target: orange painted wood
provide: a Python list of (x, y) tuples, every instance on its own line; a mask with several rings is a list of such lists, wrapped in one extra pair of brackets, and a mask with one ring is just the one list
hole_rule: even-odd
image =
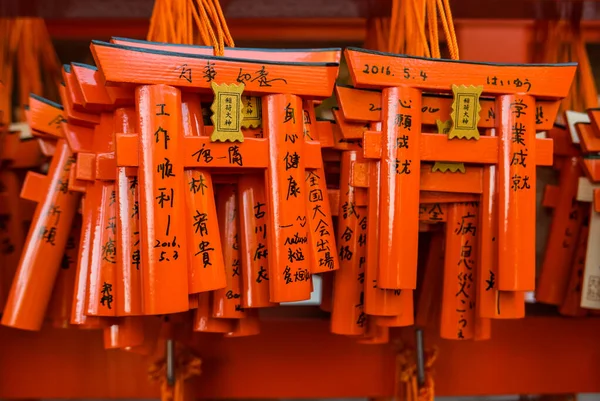
[[(270, 300), (274, 302), (299, 301), (309, 299), (312, 287), (310, 276), (310, 247), (306, 244), (286, 244), (288, 238), (301, 237), (308, 237), (308, 231), (306, 215), (306, 205), (305, 162), (302, 156), (303, 142), (303, 121), (301, 117), (302, 103), (300, 98), (295, 95), (268, 95), (262, 98), (263, 133), (268, 139), (269, 151), (268, 155), (269, 167), (266, 173), (266, 183), (271, 215), (267, 229), (270, 236), (269, 242), (270, 260), (269, 266)], [(300, 156), (297, 163), (291, 163), (296, 155)]]
[[(180, 155), (179, 131), (181, 126), (181, 101), (179, 89), (162, 85), (136, 87), (137, 119), (137, 130), (140, 141), (140, 165), (138, 173), (140, 192), (139, 200), (140, 221), (141, 259), (145, 265), (145, 269), (142, 273), (143, 309), (145, 314), (161, 314), (188, 310), (188, 257), (185, 248), (185, 219), (182, 206), (185, 202), (182, 178), (184, 171)], [(155, 105), (165, 104), (164, 109)]]
[(591, 124), (587, 123), (576, 123), (575, 127), (578, 136), (580, 140), (580, 145), (584, 153), (594, 153), (600, 151), (600, 138), (595, 136), (595, 132)]
[(588, 243), (589, 225), (589, 217), (590, 209), (586, 203), (578, 203), (578, 213), (581, 214), (582, 223), (581, 227), (578, 231), (576, 248), (572, 260), (569, 273), (568, 283), (565, 290), (565, 295), (563, 300), (559, 307), (559, 313), (563, 315), (577, 317), (582, 317), (587, 315), (589, 311), (581, 307), (583, 277), (585, 266), (585, 261)]
[[(420, 203), (419, 210), (419, 218), (420, 222), (435, 223), (443, 222), (447, 221), (447, 207), (446, 203), (455, 203), (453, 202), (447, 202), (445, 203)], [(446, 201), (442, 197), (442, 202)], [(453, 199), (448, 199), (450, 201)]]
[(131, 106), (135, 105), (135, 97), (134, 93), (131, 89), (118, 87), (104, 86), (104, 81), (100, 72), (96, 67), (84, 64), (76, 63), (72, 63), (71, 68), (73, 75), (77, 78), (77, 82), (83, 97), (83, 104), (86, 109), (96, 111), (111, 110), (117, 107)]
[[(87, 297), (87, 309), (86, 314), (92, 316), (117, 316), (117, 303), (121, 302), (116, 296), (118, 262), (117, 251), (117, 205), (116, 190), (114, 182), (95, 180), (88, 187), (86, 191), (86, 198), (91, 203), (92, 211), (92, 230), (89, 273)], [(100, 117), (100, 124), (95, 127), (93, 147), (96, 153), (111, 152), (114, 145), (113, 135), (113, 115), (109, 113), (102, 113)]]
[(32, 130), (38, 131), (44, 134), (49, 135), (55, 138), (62, 138), (64, 135), (61, 129), (61, 124), (64, 119), (64, 114), (63, 107), (58, 104), (31, 93), (29, 100), (29, 106), (26, 114), (28, 118), (27, 121)]
[(83, 95), (78, 85), (77, 78), (73, 72), (70, 64), (63, 64), (62, 75), (63, 81), (68, 89), (66, 94), (68, 95), (70, 104), (71, 104), (74, 110), (81, 111), (85, 111)]
[(13, 327), (30, 330), (39, 330), (42, 324), (43, 318), (60, 265), (80, 195), (67, 192), (68, 178), (73, 158), (65, 140), (61, 139), (56, 146), (56, 150), (48, 171), (46, 188), (50, 191), (36, 209), (19, 264), (6, 304), (2, 319), (2, 324)]
[[(420, 176), (420, 112), (420, 91), (411, 88), (403, 87), (401, 88), (387, 88), (382, 91), (383, 101), (387, 106), (383, 110), (382, 153), (380, 171), (382, 196), (380, 200), (380, 265), (377, 281), (379, 287), (387, 289), (416, 289), (416, 279), (418, 236), (418, 217), (419, 203), (418, 192)], [(412, 99), (410, 107), (401, 106), (402, 102), (408, 103)]]
[(443, 294), (442, 299), (440, 337), (447, 339), (465, 340), (474, 338), (476, 325), (477, 269), (478, 238), (477, 233), (479, 227), (478, 204), (462, 204), (451, 204), (448, 211), (448, 221), (446, 225), (446, 233)]
[[(525, 307), (524, 292), (514, 291), (498, 291), (498, 284), (498, 213), (498, 201), (497, 166), (484, 166), (483, 171), (483, 191), (480, 202), (479, 253), (477, 276), (477, 299), (476, 306), (478, 318), (521, 318), (525, 316)], [(490, 130), (490, 135), (495, 135), (495, 131)]]
[(93, 41), (90, 47), (95, 60), (108, 84), (126, 83), (141, 84), (163, 84), (192, 89), (210, 89), (210, 81), (227, 82), (243, 82), (246, 86), (245, 91), (250, 95), (276, 93), (301, 95), (316, 98), (325, 98), (329, 96), (338, 72), (338, 63), (302, 63), (262, 61), (218, 57), (152, 50)]
[(73, 226), (69, 234), (61, 262), (60, 267), (49, 302), (46, 317), (50, 320), (53, 327), (62, 328), (68, 328), (70, 324), (73, 300), (73, 291), (76, 275), (76, 265), (78, 254), (78, 246), (80, 238), (81, 228), (81, 219), (76, 216), (73, 222)]
[[(186, 225), (189, 263), (188, 267), (189, 279), (189, 294), (225, 288), (226, 283), (226, 269), (223, 259), (223, 246), (227, 245), (221, 243), (221, 237), (217, 213), (212, 175), (208, 169), (184, 169), (186, 187), (185, 192), (186, 210), (192, 217), (187, 219)], [(204, 135), (204, 129), (200, 99), (196, 94), (183, 94), (182, 99), (182, 112), (184, 131), (184, 137), (196, 137)], [(207, 152), (205, 157), (215, 157)]]
[[(117, 230), (116, 247), (117, 251), (116, 292), (117, 302), (117, 316), (138, 315), (143, 314), (142, 287), (142, 265), (140, 241), (139, 188), (137, 175), (128, 176), (127, 167), (117, 167), (115, 184), (117, 208)], [(133, 107), (115, 109), (114, 115), (114, 132), (130, 133), (135, 130), (136, 111)]]
[[(455, 139), (451, 140), (445, 135), (421, 133), (421, 150), (420, 154), (421, 160), (428, 161), (434, 161), (443, 160), (451, 162), (459, 162), (483, 164), (498, 164), (498, 140), (490, 137), (483, 136), (477, 141)], [(545, 166), (551, 166), (553, 158), (553, 150), (552, 141), (547, 139), (535, 139), (536, 150), (535, 161), (536, 165)], [(366, 131), (363, 143), (365, 158), (379, 158), (381, 153), (381, 137), (378, 132)]]
[(541, 273), (536, 288), (536, 301), (557, 305), (561, 305), (565, 297), (573, 264), (573, 258), (576, 251), (578, 240), (577, 240), (583, 221), (583, 215), (577, 201), (577, 192), (578, 180), (581, 175), (581, 169), (577, 158), (573, 157), (564, 160), (559, 177), (559, 191), (557, 197), (544, 254)]
[(2, 295), (0, 302), (3, 309), (18, 267), (26, 236), (26, 226), (30, 220), (34, 213), (27, 209), (34, 209), (36, 205), (32, 202), (23, 201), (19, 195), (19, 188), (21, 185), (21, 180), (19, 179), (20, 171), (13, 168), (5, 168), (0, 173), (0, 180), (3, 190), (0, 194), (0, 208), (2, 208), (0, 215), (0, 261), (2, 268), (0, 272), (1, 284), (0, 291)]
[(549, 208), (555, 208), (557, 205), (560, 198), (560, 187), (557, 185), (553, 185), (547, 184), (544, 189), (544, 193), (542, 201), (542, 206)]
[[(476, 202), (481, 198), (475, 193), (447, 193), (439, 191), (429, 191), (423, 192), (423, 190), (420, 194), (420, 204), (433, 204), (463, 202)], [(427, 212), (428, 216), (433, 218), (436, 212), (440, 212), (435, 208), (430, 206), (428, 210), (422, 212)], [(422, 209), (420, 207), (420, 214)], [(422, 176), (424, 171), (422, 170)]]
[[(269, 277), (269, 256), (267, 222), (270, 217), (267, 202), (267, 195), (265, 189), (264, 174), (244, 174), (238, 180), (239, 206), (239, 225), (240, 233), (239, 237), (241, 249), (240, 255), (241, 267), (241, 304), (243, 308), (259, 308), (277, 305), (270, 302)], [(299, 237), (292, 241), (301, 242), (307, 242), (306, 238)]]
[(222, 333), (227, 333), (233, 331), (235, 320), (231, 319), (216, 318), (212, 316), (213, 306), (213, 292), (203, 292), (195, 295), (198, 297), (198, 306), (194, 312), (193, 330), (199, 332)]
[[(379, 228), (380, 198), (380, 175), (379, 162), (370, 162), (369, 183), (367, 209), (367, 243), (364, 292), (364, 310), (366, 314), (376, 316), (395, 316), (399, 314), (402, 308), (401, 301), (401, 294), (402, 290), (390, 290), (382, 289), (377, 286), (377, 275), (380, 267), (379, 260)], [(368, 330), (373, 325), (369, 319)]]
[(77, 154), (80, 153), (88, 153), (92, 151), (93, 143), (93, 138), (94, 130), (90, 128), (74, 125), (67, 123), (63, 122), (62, 126), (65, 137), (72, 151)]
[(509, 94), (526, 93), (534, 97), (557, 99), (567, 96), (577, 65), (573, 63), (540, 65), (526, 64), (499, 64), (431, 59), (373, 51), (349, 47), (345, 49), (345, 56), (354, 85), (358, 87), (370, 88), (393, 87), (405, 84), (420, 89), (436, 91), (450, 91), (451, 85), (459, 82), (465, 84), (482, 85), (484, 94)]
[[(308, 236), (310, 244), (311, 273), (322, 273), (336, 270), (340, 267), (337, 252), (337, 246), (333, 232), (332, 207), (329, 202), (326, 175), (320, 150), (310, 161), (316, 163), (316, 169), (307, 170), (305, 179), (306, 191), (305, 196), (307, 200)], [(303, 104), (303, 123), (305, 139), (317, 141), (323, 147), (322, 136), (323, 124), (317, 124), (313, 102), (306, 100)]]
[[(341, 49), (337, 48), (323, 49), (261, 49), (251, 48), (229, 47), (224, 49), (223, 56), (228, 57), (257, 60), (263, 60), (289, 62), (330, 62), (339, 63), (341, 55)], [(115, 44), (134, 47), (166, 51), (176, 51), (181, 53), (212, 56), (214, 53), (214, 48), (210, 46), (186, 45), (144, 41), (133, 39), (112, 37), (110, 42)]]
[(67, 120), (69, 123), (82, 126), (91, 128), (100, 123), (100, 118), (98, 114), (89, 113), (84, 110), (83, 111), (74, 109), (74, 106), (68, 93), (71, 90), (61, 85), (59, 89), (64, 110)]
[(585, 156), (579, 160), (581, 164), (584, 172), (589, 179), (593, 182), (600, 182), (600, 160), (593, 157)]
[[(381, 95), (379, 91), (360, 89), (336, 85), (335, 90), (336, 96), (345, 119), (349, 121), (365, 122), (370, 121), (381, 121)], [(423, 124), (435, 126), (436, 120), (445, 121), (450, 118), (451, 112), (452, 96), (423, 94), (421, 110)], [(536, 100), (536, 130), (548, 130), (552, 128), (561, 102)], [(494, 128), (496, 111), (494, 100), (489, 98), (480, 98), (481, 111), (478, 126), (482, 128)]]
[(246, 316), (246, 312), (242, 307), (242, 266), (240, 251), (240, 223), (237, 186), (232, 184), (219, 186), (216, 191), (217, 217), (219, 224), (219, 229), (223, 246), (223, 257), (225, 269), (226, 285), (223, 289), (216, 290), (213, 294), (213, 317), (238, 319)]
[(600, 108), (594, 108), (586, 110), (590, 118), (590, 122), (593, 128), (593, 132), (597, 137), (600, 132)]
[[(19, 139), (19, 141), (15, 153), (10, 159), (10, 169), (17, 169), (37, 167), (46, 161), (46, 156), (42, 154), (39, 142), (32, 138)], [(18, 137), (17, 133), (9, 136)]]
[(536, 199), (536, 168), (534, 163), (536, 151), (534, 123), (536, 117), (528, 111), (535, 108), (532, 96), (505, 95), (497, 99), (498, 118), (499, 124), (497, 134), (500, 139), (498, 173), (498, 191), (499, 195), (498, 212), (498, 261), (498, 289), (505, 291), (528, 291), (535, 289), (535, 221)]
[(75, 281), (73, 288), (73, 302), (71, 312), (71, 324), (83, 326), (100, 326), (100, 317), (95, 317), (87, 316), (87, 298), (89, 274), (91, 257), (91, 241), (93, 228), (92, 224), (93, 216), (91, 203), (84, 193), (81, 202), (81, 212), (82, 218), (80, 239), (78, 251), (77, 267)]
[(563, 126), (555, 124), (553, 128), (547, 131), (546, 134), (547, 138), (552, 139), (554, 143), (554, 152), (555, 156), (575, 156), (580, 155), (580, 151), (579, 147), (575, 145), (572, 141), (571, 135), (569, 131)]
[(137, 316), (128, 316), (117, 318), (103, 329), (104, 335), (104, 349), (125, 349), (143, 346), (144, 340), (144, 321), (145, 317)]
[(400, 312), (394, 316), (375, 316), (374, 320), (377, 325), (384, 327), (401, 327), (414, 325), (414, 317), (413, 290), (403, 289), (398, 297), (400, 306)]
[(367, 209), (356, 205), (356, 189), (350, 185), (350, 165), (358, 159), (357, 151), (344, 151), (342, 155), (340, 181), (340, 209), (338, 213), (338, 220), (337, 239), (340, 268), (334, 274), (331, 321), (331, 331), (336, 334), (351, 335), (361, 335), (365, 333), (367, 322), (367, 317), (364, 311), (364, 294), (366, 259), (367, 215)]
[(240, 319), (236, 319), (234, 322), (234, 326), (232, 331), (225, 334), (224, 336), (233, 338), (238, 337), (252, 336), (260, 334), (260, 323), (257, 309), (250, 309), (246, 312), (247, 316)]
[(347, 120), (343, 117), (342, 113), (339, 109), (335, 108), (331, 110), (336, 122), (341, 132), (343, 140), (362, 139), (364, 132), (369, 129), (369, 124), (362, 122), (351, 122)]

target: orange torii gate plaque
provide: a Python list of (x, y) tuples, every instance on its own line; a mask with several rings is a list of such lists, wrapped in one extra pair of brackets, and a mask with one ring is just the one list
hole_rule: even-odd
[[(478, 265), (480, 272), (477, 277), (479, 289), (477, 307), (480, 317), (507, 318), (524, 317), (524, 292), (498, 291), (497, 285), (498, 263), (496, 235), (497, 235), (497, 206), (495, 165), (488, 165), (483, 167), (471, 166), (462, 170), (462, 174), (441, 173), (430, 165), (421, 169), (420, 192), (420, 204), (432, 202), (457, 202), (480, 201), (481, 207), (480, 217), (481, 221), (479, 242), (481, 246)], [(334, 116), (340, 125), (342, 137), (344, 141), (360, 138), (373, 122), (381, 118), (381, 99), (380, 92), (373, 90), (366, 90), (337, 85), (335, 91), (342, 111), (334, 111)], [(436, 126), (439, 121), (449, 120), (451, 111), (451, 97), (444, 95), (425, 95), (421, 109), (423, 126)], [(538, 129), (550, 129), (559, 107), (559, 101), (539, 101), (536, 107), (536, 123)], [(479, 120), (478, 128), (487, 128), (486, 135), (494, 136), (495, 103), (489, 99), (482, 99), (482, 107), (487, 113), (487, 117)], [(539, 138), (536, 142), (538, 150), (536, 161), (537, 165), (550, 165), (552, 161), (551, 149), (552, 141)], [(447, 196), (456, 191), (465, 193), (462, 199)], [(471, 199), (463, 199), (470, 192)], [(429, 139), (431, 134), (424, 134), (425, 138)], [(373, 170), (373, 164), (367, 162)], [(443, 191), (437, 193), (425, 191)]]
[(80, 197), (79, 194), (68, 192), (68, 183), (71, 168), (75, 160), (62, 132), (63, 111), (62, 106), (31, 94), (28, 109), (26, 113), (31, 129), (39, 136), (47, 140), (46, 146), (51, 147), (54, 153), (47, 176), (29, 171), (23, 186), (21, 197), (39, 202), (37, 206), (4, 312), (2, 319), (2, 324), (13, 327), (30, 330), (40, 330), (44, 316), (60, 266)]
[[(176, 196), (175, 186), (162, 186), (155, 182), (157, 156), (169, 158), (173, 175), (185, 167), (253, 168), (266, 169), (268, 194), (271, 213), (269, 228), (273, 263), (269, 263), (271, 287), (271, 301), (278, 302), (307, 299), (311, 292), (308, 245), (299, 243), (291, 246), (285, 242), (297, 234), (302, 238), (309, 235), (304, 215), (306, 210), (305, 187), (305, 168), (319, 168), (310, 165), (311, 161), (320, 158), (318, 142), (303, 140), (302, 102), (298, 95), (314, 98), (324, 98), (330, 94), (337, 74), (338, 63), (290, 63), (233, 59), (170, 52), (94, 42), (91, 50), (108, 84), (131, 84), (146, 85), (138, 88), (138, 112), (148, 114), (153, 112), (152, 104), (165, 104), (168, 96), (175, 110), (180, 99), (179, 90), (210, 91), (212, 82), (230, 83), (243, 82), (248, 95), (263, 95), (262, 110), (265, 139), (246, 137), (242, 143), (213, 143), (206, 137), (177, 137), (177, 121), (170, 122), (171, 131), (162, 126), (170, 120), (177, 120), (178, 116), (160, 108), (155, 110), (157, 115), (140, 125), (137, 135), (117, 135), (117, 166), (142, 166), (149, 171), (139, 173), (140, 194), (141, 216), (154, 224), (156, 230), (142, 231), (147, 238), (142, 238), (142, 249), (151, 269), (163, 269), (158, 264), (159, 256), (149, 244), (168, 242), (155, 237), (164, 235), (156, 227), (166, 228), (169, 214), (156, 213), (156, 199), (163, 199), (175, 214), (171, 199)], [(170, 280), (184, 260), (170, 258)], [(298, 163), (290, 161), (286, 156), (292, 154), (300, 156)], [(123, 68), (123, 59), (128, 59), (127, 68)], [(134, 150), (140, 148), (140, 160)], [(210, 158), (202, 157), (208, 153)]]
[[(365, 133), (365, 153), (376, 149), (374, 157), (381, 159), (381, 175), (382, 195), (380, 223), (380, 236), (390, 240), (380, 242), (381, 267), (377, 281), (382, 288), (415, 288), (418, 228), (418, 192), (421, 161), (425, 160), (498, 165), (499, 223), (499, 269), (498, 286), (499, 290), (518, 291), (532, 290), (535, 286), (535, 163), (537, 156), (535, 98), (558, 99), (567, 94), (576, 68), (576, 64), (544, 65), (522, 65), (492, 64), (419, 58), (352, 48), (348, 48), (345, 53), (353, 82), (356, 87), (382, 89), (382, 134)], [(450, 93), (454, 84), (480, 86), (482, 94), (496, 97), (496, 121), (497, 137), (482, 137), (477, 141), (457, 141), (441, 135), (428, 136), (421, 132), (422, 91)], [(377, 146), (367, 144), (377, 135)]]

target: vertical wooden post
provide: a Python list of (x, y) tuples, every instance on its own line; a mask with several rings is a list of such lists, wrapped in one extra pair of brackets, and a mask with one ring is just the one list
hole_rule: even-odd
[[(117, 283), (116, 292), (118, 316), (139, 315), (143, 313), (141, 286), (143, 263), (141, 258), (139, 204), (139, 190), (137, 174), (128, 176), (126, 167), (117, 167), (115, 186), (116, 186), (117, 212), (117, 237), (116, 241), (117, 249)], [(116, 109), (115, 113), (113, 133), (133, 133), (136, 119), (136, 110), (132, 107)]]
[(451, 339), (471, 339), (475, 336), (476, 316), (476, 283), (478, 240), (480, 234), (478, 226), (478, 205), (471, 203), (453, 203), (448, 206), (448, 219), (446, 225), (446, 239), (444, 269), (444, 281), (442, 298), (441, 321), (441, 327), (440, 334), (442, 338)]
[(583, 279), (586, 252), (588, 244), (589, 224), (589, 209), (585, 203), (578, 203), (578, 212), (582, 221), (582, 225), (577, 236), (576, 249), (571, 263), (570, 275), (568, 284), (566, 288), (564, 300), (559, 308), (559, 313), (568, 316), (580, 317), (588, 315), (588, 310), (581, 307)]
[(499, 143), (498, 175), (499, 179), (498, 185), (499, 199), (498, 220), (499, 224), (498, 241), (499, 251), (498, 286), (499, 290), (512, 291), (529, 291), (535, 289), (535, 213), (536, 207), (535, 120), (535, 99), (528, 95), (502, 95), (497, 97), (496, 103)]
[(240, 236), (239, 232), (238, 197), (236, 185), (227, 184), (217, 187), (217, 216), (221, 237), (221, 243), (224, 244), (223, 255), (225, 268), (226, 282), (225, 288), (214, 291), (213, 296), (213, 316), (220, 318), (232, 318), (237, 319), (245, 317), (246, 313), (242, 307), (242, 267), (240, 255)]
[[(86, 198), (92, 203), (92, 217), (91, 258), (89, 272), (86, 314), (92, 316), (116, 316), (117, 308), (116, 304), (123, 301), (117, 299), (117, 275), (118, 265), (116, 224), (117, 226), (117, 203), (115, 182), (103, 181), (95, 179), (86, 189)], [(101, 113), (100, 122), (96, 127), (94, 133), (94, 149), (96, 153), (110, 152), (114, 150), (114, 134), (113, 117), (112, 113)]]
[(272, 207), (268, 228), (270, 257), (269, 270), (271, 302), (284, 302), (305, 300), (310, 298), (312, 287), (310, 275), (310, 249), (308, 244), (290, 244), (290, 240), (296, 237), (308, 238), (308, 230), (306, 214), (306, 194), (304, 160), (301, 155), (304, 142), (302, 110), (302, 102), (298, 96), (278, 94), (264, 96), (262, 100), (263, 110), (263, 129), (265, 137), (269, 138), (269, 165), (266, 172), (269, 203)]
[(400, 298), (401, 290), (390, 290), (379, 288), (377, 284), (377, 274), (380, 267), (379, 262), (379, 230), (380, 178), (380, 163), (377, 161), (369, 163), (369, 185), (368, 192), (367, 219), (369, 223), (367, 229), (367, 244), (364, 293), (365, 301), (365, 313), (374, 316), (395, 316), (399, 314), (401, 310)]
[[(306, 213), (308, 220), (312, 273), (322, 273), (336, 270), (340, 267), (334, 237), (332, 216), (328, 200), (326, 178), (322, 160), (318, 160), (319, 168), (306, 171), (306, 190), (307, 208)], [(312, 101), (305, 101), (303, 113), (304, 140), (319, 141), (320, 137)]]
[[(264, 183), (264, 175), (244, 174), (238, 180), (239, 208), (240, 232), (242, 283), (241, 299), (243, 308), (257, 308), (275, 306), (276, 304), (270, 302), (269, 279), (268, 273), (269, 257), (267, 225), (269, 214)], [(303, 241), (299, 237), (298, 242)]]
[[(522, 318), (525, 314), (524, 291), (498, 291), (498, 209), (497, 166), (483, 166), (483, 190), (479, 210), (480, 216), (479, 255), (477, 277), (477, 313), (480, 318)], [(488, 130), (489, 136), (495, 136), (495, 130)]]
[(47, 177), (47, 195), (36, 209), (19, 264), (6, 304), (2, 318), (2, 324), (13, 327), (30, 330), (40, 330), (53, 286), (58, 272), (74, 217), (80, 198), (79, 194), (67, 192), (69, 172), (74, 161), (68, 145), (64, 139), (58, 139), (55, 150)]
[(415, 289), (417, 276), (418, 221), (419, 203), (420, 163), (421, 94), (418, 89), (410, 87), (383, 88), (382, 94), (383, 116), (381, 175), (381, 190), (383, 194), (390, 194), (389, 198), (380, 198), (380, 266), (377, 283), (380, 288), (389, 289)]
[(554, 211), (548, 235), (541, 272), (535, 294), (537, 301), (557, 305), (562, 305), (569, 283), (569, 277), (573, 264), (573, 257), (577, 247), (577, 238), (582, 222), (582, 216), (576, 199), (577, 193), (578, 178), (582, 175), (577, 156), (564, 159), (560, 170), (558, 199)]
[(74, 223), (68, 238), (60, 266), (59, 272), (54, 286), (48, 307), (47, 315), (50, 319), (53, 327), (60, 328), (68, 328), (71, 318), (73, 299), (73, 288), (75, 283), (76, 271), (76, 264), (78, 253), (78, 246), (80, 238), (81, 226), (81, 219), (75, 216)]
[(98, 317), (89, 316), (86, 314), (89, 271), (91, 248), (92, 226), (92, 212), (90, 202), (84, 193), (81, 202), (81, 210), (82, 218), (76, 274), (73, 292), (73, 302), (71, 312), (71, 324), (75, 325), (90, 326), (97, 326), (101, 323)]
[(136, 88), (137, 117), (140, 148), (139, 152), (140, 220), (142, 253), (141, 258), (145, 264), (142, 274), (144, 314), (159, 314), (174, 313), (188, 310), (188, 280), (185, 226), (183, 207), (185, 201), (182, 176), (184, 172), (179, 143), (181, 128), (181, 102), (179, 89), (164, 85), (144, 85)]
[(338, 236), (337, 241), (339, 252), (340, 269), (334, 273), (331, 321), (331, 331), (336, 334), (353, 335), (365, 334), (367, 317), (364, 311), (364, 288), (366, 257), (366, 233), (367, 223), (366, 208), (356, 206), (356, 188), (350, 185), (350, 176), (351, 166), (357, 159), (357, 151), (343, 151), (340, 169), (340, 209), (338, 215)]
[[(193, 215), (187, 218), (186, 228), (187, 232), (189, 267), (189, 293), (191, 294), (225, 288), (226, 283), (225, 268), (223, 258), (223, 251), (217, 218), (214, 189), (211, 173), (205, 169), (184, 169), (186, 186), (185, 190), (186, 210)], [(185, 136), (204, 136), (204, 129), (200, 100), (199, 96), (195, 94), (182, 94), (182, 117)], [(200, 156), (210, 161), (213, 157), (209, 151)]]

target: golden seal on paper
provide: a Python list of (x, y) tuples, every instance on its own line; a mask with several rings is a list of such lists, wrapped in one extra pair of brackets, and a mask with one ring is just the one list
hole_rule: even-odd
[(477, 127), (479, 120), (479, 116), (481, 109), (479, 98), (483, 90), (483, 86), (478, 86), (452, 85), (452, 89), (454, 96), (451, 115), (452, 121), (452, 127), (448, 135), (450, 139), (456, 138), (479, 139), (480, 134)]
[(244, 137), (242, 131), (242, 124), (244, 117), (242, 111), (244, 107), (242, 96), (245, 86), (243, 83), (237, 84), (217, 84), (214, 82), (210, 83), (214, 93), (214, 100), (211, 106), (212, 114), (211, 119), (213, 123), (214, 130), (210, 138), (212, 142), (220, 141), (224, 142), (228, 141), (233, 142), (244, 142)]

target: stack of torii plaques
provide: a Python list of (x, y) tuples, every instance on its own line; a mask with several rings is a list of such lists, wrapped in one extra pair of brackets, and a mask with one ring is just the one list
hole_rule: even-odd
[[(388, 342), (388, 328), (414, 324), (413, 292), (417, 287), (418, 231), (434, 231), (427, 256), (421, 259), (427, 276), (419, 295), (418, 324), (430, 323), (439, 304), (442, 338), (489, 338), (489, 318), (515, 318), (524, 316), (524, 292), (535, 289), (535, 165), (552, 165), (552, 141), (536, 138), (535, 131), (551, 129), (559, 101), (568, 91), (576, 65), (498, 65), (426, 59), (354, 49), (345, 51), (354, 87), (336, 87), (339, 109), (334, 111), (335, 123), (316, 120), (314, 102), (332, 95), (341, 53), (339, 49), (277, 51), (227, 48), (224, 57), (214, 57), (209, 47), (171, 45), (117, 38), (108, 43), (94, 41), (90, 47), (98, 67), (73, 63), (63, 68), (62, 106), (32, 96), (27, 117), (35, 134), (44, 140), (52, 159), (47, 176), (28, 174), (23, 195), (39, 202), (2, 321), (11, 327), (39, 330), (64, 256), (78, 265), (66, 294), (72, 302), (70, 324), (85, 328), (104, 328), (107, 347), (143, 349), (149, 333), (147, 316), (172, 315), (172, 320), (185, 322), (193, 314), (193, 330), (237, 336), (259, 332), (257, 309), (310, 298), (313, 274), (322, 274), (334, 287), (322, 306), (332, 312), (332, 331), (369, 343)], [(336, 191), (326, 185), (331, 176), (340, 179)], [(443, 284), (429, 279), (443, 267)]]
[[(137, 316), (174, 314), (195, 309), (194, 329), (241, 335), (258, 333), (256, 308), (311, 298), (311, 274), (336, 269), (333, 225), (326, 197), (327, 191), (318, 141), (306, 138), (314, 117), (313, 101), (331, 96), (339, 65), (340, 49), (284, 51), (228, 49), (222, 58), (211, 56), (212, 48), (168, 45), (115, 38), (112, 43), (92, 42), (91, 49), (99, 68), (74, 63), (64, 68), (61, 96), (64, 108), (46, 101), (32, 102), (28, 117), (35, 132), (52, 140), (54, 155), (47, 177), (29, 174), (30, 188), (37, 188), (40, 202), (3, 319), (3, 324), (26, 329), (39, 329), (67, 239), (81, 197), (82, 233), (78, 251), (71, 323), (93, 327), (110, 326)], [(213, 103), (212, 126), (205, 125), (203, 106)], [(320, 206), (318, 219), (307, 218), (309, 200)], [(306, 185), (307, 175), (321, 177), (310, 191)], [(47, 122), (60, 115), (55, 125)]]
[[(600, 196), (599, 185), (600, 179), (598, 157), (600, 150), (600, 111), (596, 108), (583, 113), (571, 111), (566, 112), (567, 127), (554, 133), (557, 143), (559, 134), (563, 137), (563, 157), (566, 161), (562, 167), (558, 189), (550, 188), (549, 193), (558, 193), (552, 205), (555, 209), (555, 216), (551, 224), (561, 225), (563, 232), (552, 233), (548, 241), (547, 253), (555, 253), (563, 258), (572, 257), (570, 270), (561, 267), (557, 262), (548, 264), (543, 277), (548, 273), (548, 282), (552, 281), (553, 285), (547, 285), (547, 290), (540, 301), (556, 304), (555, 300), (564, 295), (566, 304), (570, 299), (569, 308), (563, 306), (560, 313), (578, 316), (584, 315), (589, 311), (595, 315), (600, 308), (600, 272), (598, 268), (599, 255), (597, 244), (600, 233)], [(562, 245), (565, 250), (557, 250), (559, 239), (552, 243), (553, 235), (563, 239)], [(581, 227), (578, 236), (572, 234), (575, 227)], [(567, 280), (557, 284), (553, 279), (562, 278)], [(569, 205), (566, 198), (570, 195), (574, 198)], [(560, 220), (557, 214), (560, 210), (563, 216)]]
[[(554, 141), (554, 169), (558, 171), (558, 185), (547, 185), (544, 189), (543, 206), (551, 210), (552, 215), (535, 295), (536, 301), (557, 306), (560, 313), (567, 316), (585, 316), (589, 311), (581, 307), (583, 276), (587, 251), (590, 213), (589, 203), (578, 201), (578, 184), (583, 174), (581, 159), (581, 149), (578, 145), (579, 139), (575, 133), (571, 134), (568, 127), (556, 124), (546, 135)], [(575, 116), (587, 118), (585, 113), (566, 112), (571, 121)]]
[[(385, 299), (401, 298), (403, 292), (416, 290), (419, 221), (429, 223), (445, 221), (444, 267), (440, 325), (441, 337), (454, 339), (485, 338), (489, 336), (489, 318), (516, 318), (524, 316), (524, 292), (535, 289), (535, 204), (536, 165), (552, 165), (552, 141), (545, 139), (536, 139), (536, 131), (550, 130), (559, 107), (559, 100), (567, 94), (576, 68), (575, 64), (549, 65), (504, 65), (428, 59), (349, 48), (346, 55), (354, 88), (336, 87), (340, 111), (334, 113), (341, 129), (342, 142), (358, 140), (356, 148), (351, 151), (349, 185), (355, 189), (366, 187), (380, 198), (368, 196), (367, 209), (379, 209), (368, 213), (372, 218), (367, 225), (378, 239), (372, 249), (367, 245), (366, 283)], [(370, 302), (366, 286), (364, 292), (364, 310), (376, 317), (391, 315), (391, 310), (375, 307), (377, 301)], [(419, 299), (422, 307), (434, 307), (426, 292)], [(436, 265), (434, 252), (430, 251), (427, 271)], [(431, 311), (418, 311), (417, 320), (425, 321)], [(377, 252), (379, 262), (369, 265), (369, 255)], [(444, 242), (434, 237), (433, 246), (441, 246)], [(338, 234), (338, 242), (343, 248), (345, 239)], [(340, 198), (344, 197), (342, 177)]]

